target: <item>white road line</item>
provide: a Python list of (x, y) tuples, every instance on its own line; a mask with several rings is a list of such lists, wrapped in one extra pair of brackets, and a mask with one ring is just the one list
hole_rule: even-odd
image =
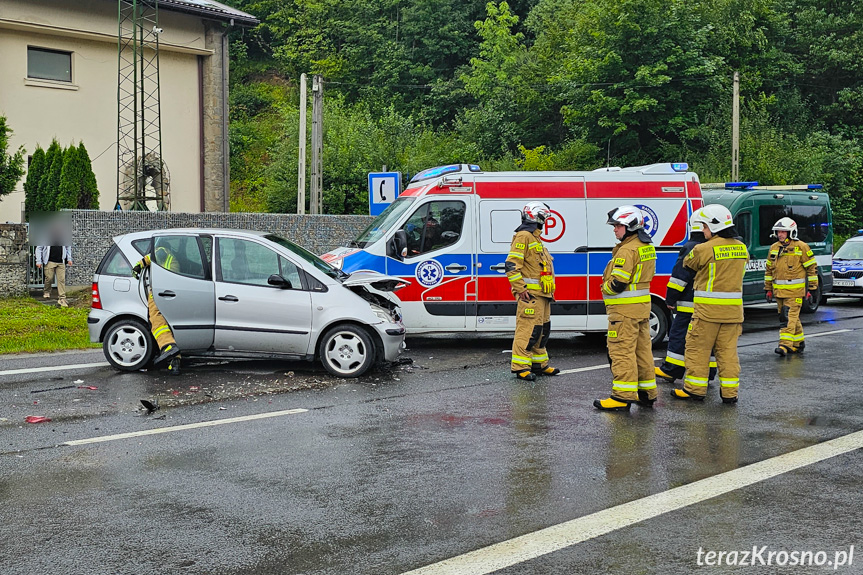
[(53, 366), (33, 368), (16, 369), (0, 371), (0, 376), (7, 375), (45, 372), (50, 371), (56, 371), (80, 369), (108, 366), (108, 362), (98, 362), (96, 363), (77, 364), (67, 365)]
[(125, 433), (64, 442), (62, 445), (73, 446), (105, 442), (136, 437), (174, 432), (206, 427), (210, 427), (228, 424), (255, 420), (302, 413), (308, 411), (307, 409), (291, 409), (282, 411), (270, 412), (253, 415), (222, 419), (182, 425), (158, 428), (134, 432)]
[(809, 465), (859, 449), (863, 446), (863, 430), (828, 441), (772, 458), (621, 505), (480, 549), (408, 572), (402, 575), (483, 575), (551, 553), (626, 527), (748, 486)]
[[(601, 365), (591, 366), (587, 367), (571, 369), (561, 370), (559, 375), (582, 372), (597, 370), (611, 367), (609, 364), (603, 364)], [(665, 358), (652, 358), (656, 361), (664, 359)]]
[(813, 334), (807, 334), (804, 338), (809, 339), (815, 337), (840, 333), (850, 332), (854, 330), (848, 329), (842, 329), (838, 330), (825, 332), (821, 332)]

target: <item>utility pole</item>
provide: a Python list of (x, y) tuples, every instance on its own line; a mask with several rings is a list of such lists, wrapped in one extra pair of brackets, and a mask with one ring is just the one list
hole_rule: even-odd
[(306, 145), (307, 139), (306, 126), (307, 104), (307, 77), (305, 73), (300, 74), (300, 105), (299, 128), (299, 147), (298, 180), (297, 213), (301, 215), (305, 213), (306, 183)]
[(732, 126), (732, 162), (731, 181), (735, 182), (739, 181), (739, 72), (735, 70), (733, 79)]
[(323, 84), (321, 75), (317, 74), (313, 76), (312, 89), (313, 94), (312, 117), (312, 156), (311, 179), (310, 214), (320, 214), (322, 210), (322, 147), (323, 125)]

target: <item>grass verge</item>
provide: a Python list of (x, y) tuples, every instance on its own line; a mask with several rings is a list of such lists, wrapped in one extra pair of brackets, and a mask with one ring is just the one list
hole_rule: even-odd
[(90, 344), (86, 319), (89, 312), (89, 302), (82, 301), (90, 298), (73, 299), (70, 295), (68, 308), (60, 308), (53, 302), (48, 304), (29, 298), (0, 298), (0, 354), (30, 352), (56, 351), (74, 349), (98, 348), (100, 344)]

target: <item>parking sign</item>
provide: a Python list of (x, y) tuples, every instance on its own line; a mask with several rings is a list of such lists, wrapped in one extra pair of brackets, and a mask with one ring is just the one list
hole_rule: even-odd
[(382, 213), (386, 208), (390, 204), (397, 198), (400, 191), (400, 184), (401, 176), (399, 172), (379, 172), (377, 173), (369, 173), (368, 177), (369, 187), (369, 205), (370, 215), (376, 216)]

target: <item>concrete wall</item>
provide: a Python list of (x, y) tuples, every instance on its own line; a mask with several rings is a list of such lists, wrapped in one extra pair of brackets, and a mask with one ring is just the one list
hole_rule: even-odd
[[(118, 67), (117, 44), (117, 3), (105, 0), (1, 0), (0, 5), (0, 99), (0, 115), (6, 116), (13, 133), (10, 140), (11, 150), (23, 146), (30, 156), (38, 144), (47, 149), (54, 137), (63, 147), (83, 141), (91, 157), (100, 193), (100, 209), (113, 210), (117, 196), (117, 99)], [(171, 176), (171, 210), (179, 212), (200, 212), (203, 208), (202, 189), (217, 196), (208, 209), (223, 210), (224, 170), (222, 162), (227, 162), (222, 136), (224, 107), (218, 95), (209, 94), (211, 90), (222, 90), (222, 67), (221, 42), (222, 27), (196, 16), (160, 10), (160, 63), (161, 109), (163, 157)], [(72, 82), (56, 82), (27, 78), (27, 46), (72, 52)], [(24, 176), (15, 191), (0, 201), (0, 222), (21, 222)], [(203, 87), (204, 99), (211, 103), (206, 110), (207, 124), (202, 124), (199, 72), (199, 57), (208, 81)], [(206, 187), (202, 186), (203, 167), (211, 174)], [(204, 151), (203, 130), (212, 144)]]
[(127, 233), (155, 229), (186, 228), (225, 228), (267, 231), (279, 234), (319, 255), (337, 247), (346, 245), (374, 219), (370, 216), (299, 215), (293, 214), (206, 213), (136, 212), (104, 212), (77, 210), (72, 212), (73, 232), (73, 267), (67, 269), (67, 286), (90, 285), (94, 271), (112, 243), (111, 238)]
[(7, 297), (27, 294), (27, 261), (28, 251), (26, 227), (22, 224), (0, 224), (0, 297)]

